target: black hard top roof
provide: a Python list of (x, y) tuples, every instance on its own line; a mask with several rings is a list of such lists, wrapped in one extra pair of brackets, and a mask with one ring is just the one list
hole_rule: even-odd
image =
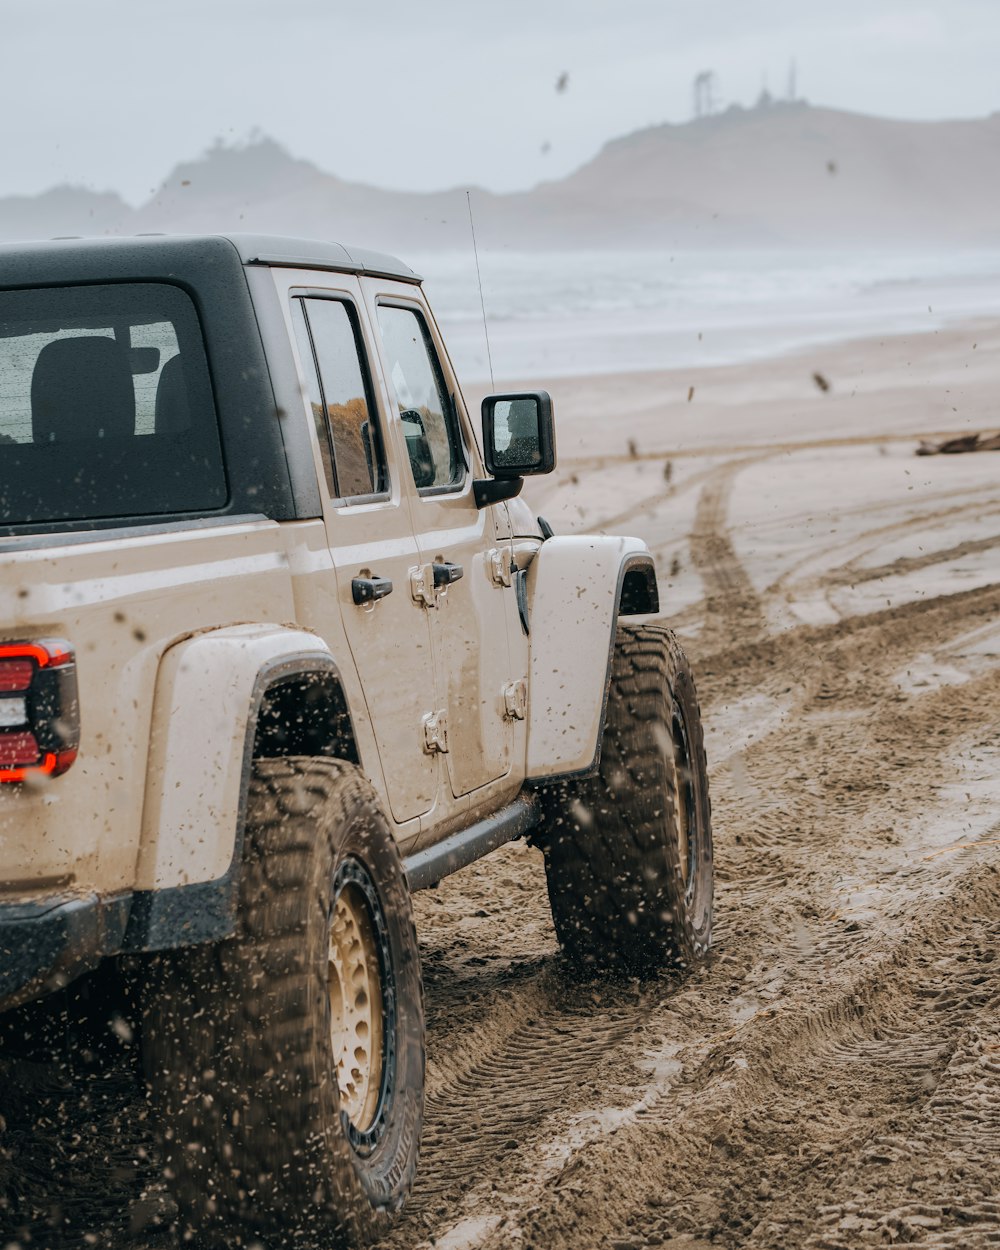
[(102, 253), (120, 264), (124, 252), (150, 260), (159, 259), (157, 253), (168, 253), (175, 257), (188, 244), (193, 252), (201, 252), (206, 242), (226, 240), (235, 248), (243, 264), (317, 269), (382, 276), (417, 283), (421, 278), (405, 263), (390, 255), (338, 243), (282, 236), (231, 233), (193, 236), (158, 234), (93, 238), (61, 238), (44, 241), (0, 243), (0, 288), (4, 285), (8, 264), (23, 270), (24, 263), (36, 259), (50, 261), (60, 253), (71, 268), (74, 259), (86, 257), (89, 270)]

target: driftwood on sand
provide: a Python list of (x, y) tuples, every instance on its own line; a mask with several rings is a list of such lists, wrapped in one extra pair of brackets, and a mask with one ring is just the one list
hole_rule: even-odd
[(952, 437), (936, 442), (924, 440), (916, 450), (916, 455), (954, 454), (983, 451), (1000, 451), (1000, 432), (990, 434), (972, 434)]

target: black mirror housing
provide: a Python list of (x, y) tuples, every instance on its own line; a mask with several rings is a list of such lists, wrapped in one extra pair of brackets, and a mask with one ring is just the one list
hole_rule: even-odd
[(547, 391), (512, 393), (488, 396), (481, 402), (484, 440), (484, 457), (487, 470), (495, 479), (508, 480), (525, 476), (551, 473), (555, 466), (556, 454), (552, 401)]

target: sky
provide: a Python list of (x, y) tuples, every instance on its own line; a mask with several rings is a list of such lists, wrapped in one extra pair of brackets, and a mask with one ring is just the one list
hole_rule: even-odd
[(752, 104), (763, 87), (784, 96), (794, 60), (798, 94), (816, 104), (900, 118), (976, 117), (1000, 110), (1000, 0), (574, 0), (509, 0), (485, 5), (471, 0), (6, 0), (0, 0), (0, 194), (32, 194), (64, 182), (118, 192), (134, 205), (144, 201), (179, 161), (196, 158), (218, 138), (236, 144), (258, 130), (339, 177), (397, 189), (432, 190), (468, 183), (508, 192), (565, 175), (593, 156), (607, 140), (646, 126), (690, 118), (694, 75), (712, 70), (718, 104)]

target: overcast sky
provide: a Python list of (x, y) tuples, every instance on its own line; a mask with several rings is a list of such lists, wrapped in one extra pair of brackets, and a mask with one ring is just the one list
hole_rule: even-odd
[(199, 155), (217, 136), (237, 142), (257, 127), (303, 157), (344, 178), (397, 188), (434, 189), (469, 182), (500, 190), (524, 188), (568, 172), (593, 155), (606, 140), (646, 125), (690, 117), (694, 74), (712, 69), (719, 103), (753, 103), (765, 80), (773, 94), (785, 94), (793, 58), (800, 94), (817, 104), (906, 118), (981, 116), (1000, 109), (1000, 0), (505, 0), (491, 4), (469, 0), (16, 0), (0, 0), (0, 194), (33, 193), (62, 181), (118, 191), (134, 204), (143, 201), (176, 162)]

